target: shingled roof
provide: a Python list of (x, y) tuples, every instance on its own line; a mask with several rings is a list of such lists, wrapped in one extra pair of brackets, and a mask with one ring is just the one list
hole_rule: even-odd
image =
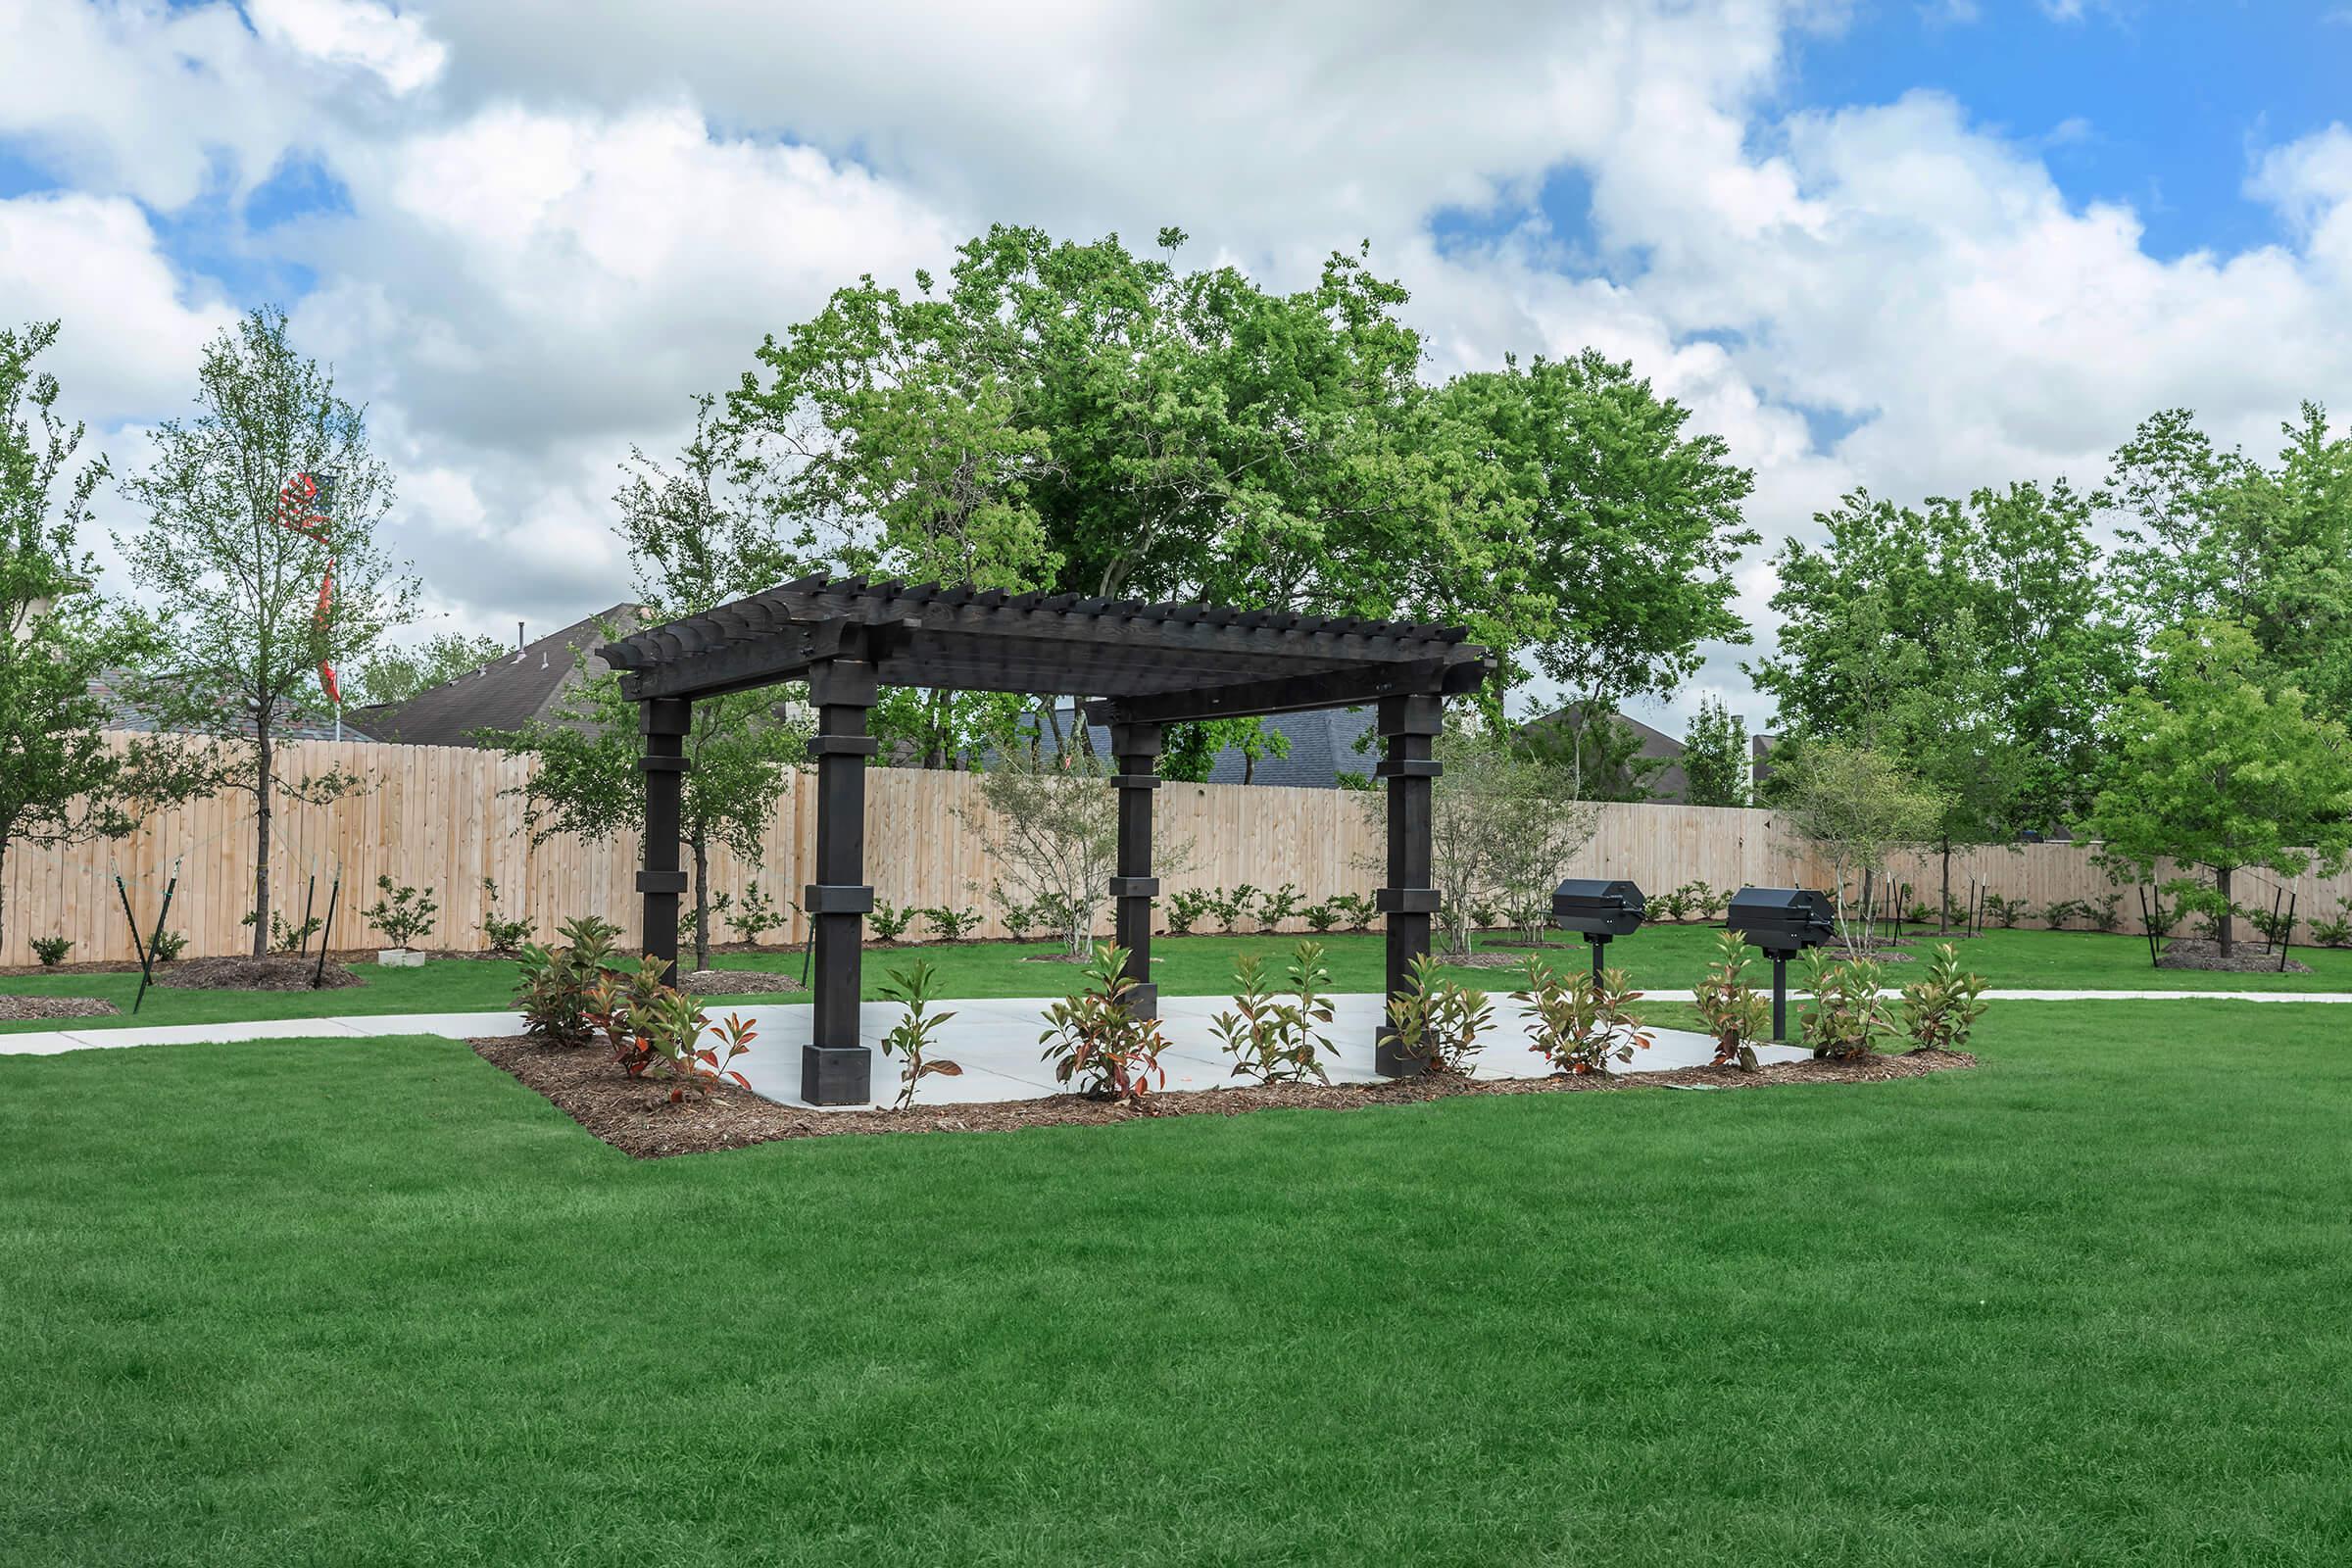
[(1467, 691), (1482, 681), (1492, 662), (1461, 627), (1160, 603), (814, 576), (611, 643), (601, 650), (633, 699), (703, 698), (797, 678), (820, 662), (856, 653), (890, 686), (1094, 696), (1090, 717), (1143, 722), (1312, 710), (1396, 695)]
[[(638, 625), (640, 607), (624, 604), (585, 618), (404, 702), (364, 707), (349, 710), (349, 719), (374, 737), (411, 745), (473, 747), (481, 730), (514, 731), (533, 719), (551, 719), (564, 694), (586, 676), (608, 667), (597, 653), (609, 627), (626, 631)], [(579, 654), (587, 653), (585, 673)]]

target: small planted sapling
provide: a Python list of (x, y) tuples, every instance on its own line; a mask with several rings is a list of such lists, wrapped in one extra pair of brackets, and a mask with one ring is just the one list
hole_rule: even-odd
[(884, 900), (876, 899), (866, 918), (867, 925), (876, 940), (883, 943), (896, 943), (922, 911), (914, 906), (898, 906)]
[(741, 944), (756, 946), (766, 932), (784, 927), (787, 922), (785, 913), (778, 904), (763, 893), (756, 881), (747, 886), (743, 897), (724, 920)]
[(1658, 901), (1659, 912), (1666, 921), (1677, 924), (1686, 922), (1691, 913), (1693, 906), (1691, 884), (1683, 884), (1661, 895)]
[(1806, 952), (1806, 986), (1811, 1000), (1799, 1019), (1801, 1037), (1819, 1058), (1845, 1059), (1870, 1054), (1893, 1027), (1890, 1011), (1880, 994), (1885, 967), (1872, 959), (1831, 960), (1819, 948)]
[(514, 999), (530, 1036), (552, 1045), (573, 1048), (587, 1044), (601, 1027), (589, 1018), (593, 997), (614, 956), (617, 928), (595, 916), (581, 916), (558, 927), (564, 945), (551, 948), (525, 943), (519, 954), (520, 982)]
[(1984, 977), (1962, 969), (1956, 951), (1949, 943), (1936, 946), (1923, 977), (1902, 989), (1903, 1026), (1915, 1052), (1934, 1051), (1957, 1052), (1964, 1049), (1974, 1026), (1987, 1006), (1982, 995), (1987, 983)]
[(1523, 989), (1512, 993), (1512, 999), (1526, 1004), (1535, 1021), (1531, 1049), (1548, 1062), (1556, 1073), (1575, 1075), (1608, 1072), (1610, 1061), (1631, 1062), (1637, 1050), (1647, 1050), (1652, 1040), (1629, 1005), (1643, 994), (1633, 990), (1623, 968), (1605, 968), (1598, 978), (1578, 970), (1565, 980), (1539, 956), (1529, 956)]
[(507, 918), (501, 912), (499, 888), (494, 879), (484, 876), (482, 883), (485, 900), (485, 910), (479, 929), (490, 952), (508, 956), (515, 956), (535, 933), (529, 918)]
[(1415, 956), (1405, 991), (1390, 1000), (1388, 1010), (1390, 1028), (1401, 1054), (1425, 1060), (1432, 1073), (1468, 1074), (1484, 1045), (1481, 1037), (1492, 1022), (1492, 1004), (1486, 995), (1446, 977), (1435, 956), (1424, 954)]
[(1377, 910), (1373, 900), (1363, 895), (1354, 893), (1345, 893), (1334, 896), (1329, 902), (1343, 925), (1352, 933), (1367, 930)]
[(174, 930), (165, 930), (156, 934), (150, 943), (150, 954), (157, 962), (167, 962), (178, 959), (186, 950), (188, 939), (184, 933)]
[(937, 941), (957, 942), (967, 939), (982, 922), (982, 913), (975, 907), (961, 907), (944, 906), (927, 907), (920, 911)]
[(1768, 1033), (1771, 1003), (1746, 982), (1751, 951), (1738, 932), (1725, 931), (1718, 936), (1716, 959), (1692, 993), (1705, 1031), (1714, 1043), (1713, 1066), (1736, 1065), (1752, 1072), (1757, 1064), (1753, 1044)]
[(430, 887), (420, 890), (411, 886), (396, 886), (388, 872), (377, 877), (378, 902), (362, 911), (365, 918), (391, 943), (390, 955), (379, 955), (379, 961), (401, 966), (415, 966), (422, 962), (422, 956), (411, 952), (413, 943), (433, 931), (439, 907)]
[(1049, 1007), (1045, 1015), (1051, 1027), (1040, 1036), (1044, 1060), (1053, 1063), (1056, 1081), (1072, 1087), (1077, 1093), (1135, 1102), (1166, 1080), (1156, 1058), (1166, 1043), (1156, 1020), (1136, 1016), (1131, 1003), (1135, 982), (1124, 973), (1130, 954), (1127, 949), (1102, 944), (1085, 970), (1087, 989)]
[(51, 935), (32, 939), (30, 946), (40, 965), (47, 968), (55, 968), (64, 962), (74, 945), (71, 940), (62, 936)]
[(1261, 891), (1250, 883), (1243, 883), (1230, 890), (1218, 889), (1212, 894), (1211, 906), (1221, 929), (1228, 933), (1238, 932), (1243, 922), (1248, 920)]
[(900, 1004), (905, 1009), (903, 1017), (882, 1040), (882, 1052), (901, 1060), (901, 1084), (893, 1108), (904, 1111), (911, 1105), (921, 1079), (929, 1075), (959, 1077), (962, 1069), (956, 1061), (931, 1056), (935, 1032), (956, 1014), (952, 1012), (934, 1012), (929, 1009), (937, 995), (935, 971), (928, 960), (919, 958), (907, 968), (892, 970), (879, 993), (883, 1000)]
[(1166, 909), (1167, 928), (1171, 935), (1189, 935), (1203, 917), (1214, 911), (1217, 896), (1216, 890), (1190, 888), (1173, 893), (1168, 900)]
[(1308, 906), (1301, 912), (1301, 917), (1313, 932), (1319, 935), (1328, 933), (1343, 915), (1332, 900), (1324, 900)]
[(1262, 901), (1255, 912), (1261, 931), (1272, 932), (1298, 912), (1302, 899), (1295, 884), (1286, 882), (1274, 891), (1262, 895)]
[(1264, 1084), (1301, 1082), (1310, 1077), (1327, 1084), (1329, 1080), (1321, 1058), (1334, 1051), (1332, 1041), (1318, 1030), (1334, 1021), (1334, 1003), (1324, 990), (1330, 983), (1320, 944), (1300, 942), (1287, 970), (1289, 994), (1276, 996), (1269, 990), (1259, 958), (1247, 955), (1237, 961), (1235, 1010), (1216, 1014), (1212, 1027), (1234, 1061), (1231, 1076), (1250, 1076)]

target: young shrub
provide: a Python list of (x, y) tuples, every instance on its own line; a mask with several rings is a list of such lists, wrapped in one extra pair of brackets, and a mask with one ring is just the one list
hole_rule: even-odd
[[(312, 915), (298, 925), (284, 918), (280, 911), (272, 910), (270, 915), (270, 951), (278, 954), (295, 954), (306, 950), (309, 937), (318, 934), (323, 926), (322, 916)], [(257, 923), (255, 914), (248, 910), (240, 919), (241, 924), (251, 926)]]
[(1632, 990), (1624, 969), (1605, 968), (1598, 981), (1580, 969), (1564, 980), (1538, 956), (1529, 956), (1523, 990), (1512, 993), (1512, 999), (1528, 1005), (1536, 1020), (1530, 1049), (1549, 1062), (1556, 1074), (1607, 1074), (1609, 1061), (1630, 1062), (1638, 1049), (1647, 1049), (1652, 1040), (1629, 1005), (1643, 994)]
[(2334, 917), (2312, 920), (2310, 928), (2311, 941), (2319, 945), (2330, 948), (2352, 947), (2352, 897), (2338, 900), (2338, 914)]
[(1212, 912), (1217, 901), (1217, 890), (1191, 888), (1175, 892), (1169, 897), (1166, 907), (1167, 928), (1171, 935), (1188, 935), (1202, 918)]
[[(670, 1103), (680, 1103), (689, 1091), (707, 1096), (724, 1077), (750, 1089), (748, 1079), (730, 1064), (748, 1050), (756, 1032), (740, 1015), (730, 1015), (718, 1032), (718, 1044), (706, 1046), (702, 1037), (711, 1028), (709, 1018), (693, 998), (656, 981), (642, 1000), (629, 1003), (627, 1016), (633, 1036), (623, 1060), (634, 1077), (652, 1066), (659, 1065), (671, 1085), (667, 1098)], [(640, 973), (631, 973), (629, 987), (632, 998), (640, 992)], [(648, 960), (658, 976), (661, 966), (657, 960)]]
[(1750, 950), (1739, 934), (1728, 930), (1718, 936), (1716, 960), (1692, 993), (1705, 1031), (1716, 1044), (1712, 1066), (1737, 1065), (1751, 1072), (1757, 1065), (1753, 1045), (1767, 1034), (1770, 1021), (1770, 1000), (1746, 982)]
[(32, 939), (30, 946), (41, 967), (54, 968), (63, 963), (74, 944), (69, 939), (54, 935)]
[(1332, 900), (1323, 900), (1308, 906), (1301, 912), (1301, 917), (1313, 932), (1319, 935), (1327, 934), (1342, 917), (1341, 912)]
[(2122, 921), (2120, 893), (2109, 893), (2101, 898), (2082, 903), (2077, 906), (2097, 932), (2112, 934), (2120, 930)]
[(1702, 879), (1689, 883), (1693, 911), (1702, 923), (1711, 923), (1727, 908), (1729, 896), (1726, 892), (1716, 889)]
[(786, 925), (787, 917), (782, 907), (762, 892), (756, 881), (747, 886), (743, 899), (725, 918), (725, 924), (734, 932), (738, 942), (756, 946), (763, 935)]
[(588, 1024), (604, 1034), (616, 1062), (632, 1077), (643, 1075), (659, 1058), (654, 1033), (659, 1004), (668, 988), (662, 980), (666, 965), (649, 954), (632, 964), (616, 964), (601, 970), (591, 985), (584, 1012)]
[(2289, 941), (2295, 918), (2284, 908), (2270, 909), (2255, 907), (2247, 912), (2248, 921), (2269, 946), (2278, 946)]
[(439, 906), (429, 887), (422, 890), (408, 886), (396, 887), (388, 872), (376, 878), (380, 896), (374, 905), (362, 911), (371, 926), (383, 935), (393, 948), (406, 951), (416, 941), (433, 931)]
[(189, 940), (184, 933), (174, 930), (165, 930), (154, 934), (149, 946), (151, 956), (158, 963), (173, 961), (179, 958), (185, 951)]
[(612, 957), (616, 928), (592, 915), (568, 921), (558, 929), (567, 945), (550, 949), (526, 942), (518, 955), (520, 977), (514, 1000), (525, 1020), (526, 1034), (545, 1043), (569, 1048), (587, 1044), (601, 1027), (589, 1019), (593, 995), (606, 977), (606, 966)]
[(1501, 912), (1490, 902), (1480, 899), (1472, 902), (1469, 910), (1469, 921), (1472, 928), (1482, 931), (1494, 930), (1502, 921)]
[(1659, 896), (1658, 902), (1658, 913), (1666, 921), (1677, 924), (1687, 921), (1693, 907), (1692, 888), (1690, 884), (1685, 884)]
[(1374, 902), (1363, 894), (1344, 893), (1333, 897), (1329, 902), (1345, 928), (1352, 933), (1368, 930), (1377, 910)]
[(1230, 1076), (1253, 1076), (1260, 1084), (1329, 1080), (1321, 1059), (1335, 1049), (1329, 1037), (1316, 1031), (1334, 1020), (1334, 1004), (1322, 989), (1330, 983), (1320, 944), (1300, 942), (1286, 972), (1290, 991), (1280, 998), (1268, 990), (1259, 958), (1247, 955), (1237, 961), (1235, 1011), (1217, 1013), (1212, 1026), (1234, 1063)]
[(884, 943), (894, 943), (900, 940), (910, 924), (922, 911), (914, 906), (899, 906), (877, 898), (865, 921), (875, 940)]
[(1924, 903), (1913, 904), (1905, 918), (1908, 924), (1925, 926), (1936, 921), (1936, 909), (1931, 906)]
[(920, 911), (938, 941), (958, 942), (967, 939), (982, 922), (981, 912), (975, 907), (930, 906)]
[(1048, 925), (1038, 902), (1024, 900), (1008, 893), (1000, 882), (991, 886), (990, 897), (998, 911), (998, 918), (1009, 937), (1016, 941), (1026, 941), (1039, 929)]
[(1467, 1075), (1484, 1046), (1480, 1038), (1492, 1022), (1492, 1003), (1484, 993), (1466, 988), (1443, 975), (1436, 956), (1426, 954), (1416, 956), (1405, 992), (1390, 1000), (1388, 1011), (1389, 1024), (1403, 1054), (1426, 1059), (1430, 1072)]
[(1287, 882), (1272, 892), (1264, 894), (1255, 915), (1261, 931), (1273, 933), (1286, 921), (1294, 917), (1299, 910), (1301, 898), (1295, 884)]
[(501, 913), (499, 889), (494, 879), (484, 876), (485, 912), (478, 927), (491, 953), (514, 957), (535, 933), (529, 918), (506, 918)]
[(956, 1061), (930, 1056), (934, 1032), (955, 1016), (955, 1012), (933, 1012), (928, 1009), (936, 998), (936, 975), (929, 961), (919, 958), (906, 968), (892, 970), (878, 993), (883, 1000), (901, 1004), (906, 1010), (902, 1018), (882, 1040), (882, 1052), (901, 1060), (901, 1083), (892, 1108), (903, 1111), (911, 1106), (920, 1080), (928, 1075), (960, 1076), (961, 1068)]
[[(682, 941), (696, 937), (704, 913), (690, 903), (682, 903), (679, 920), (679, 931)], [(710, 895), (706, 902), (713, 926), (724, 924), (727, 911), (732, 907), (732, 895), (723, 889)]]
[(1987, 1005), (1981, 997), (1987, 984), (1984, 976), (1962, 970), (1955, 948), (1948, 943), (1937, 945), (1923, 977), (1903, 988), (1903, 1026), (1915, 1052), (1963, 1050), (1975, 1024)]
[(1845, 1059), (1870, 1054), (1893, 1027), (1889, 1009), (1879, 994), (1885, 969), (1876, 959), (1830, 960), (1820, 948), (1806, 952), (1806, 987), (1812, 999), (1800, 1017), (1800, 1036), (1819, 1058)]
[(1054, 1064), (1055, 1080), (1090, 1098), (1107, 1096), (1133, 1104), (1166, 1080), (1156, 1058), (1166, 1044), (1156, 1020), (1136, 1017), (1129, 1001), (1135, 983), (1123, 973), (1130, 953), (1125, 949), (1102, 944), (1086, 969), (1087, 989), (1049, 1007), (1045, 1015), (1051, 1027), (1038, 1038), (1047, 1048), (1041, 1058)]
[(1222, 931), (1229, 933), (1238, 932), (1243, 922), (1249, 918), (1251, 909), (1260, 895), (1260, 890), (1245, 882), (1231, 890), (1217, 889), (1212, 896), (1211, 907)]
[(1988, 892), (1984, 897), (1982, 906), (1985, 917), (2004, 929), (2016, 929), (2028, 912), (2028, 907), (2023, 901), (2007, 899), (2000, 895)]

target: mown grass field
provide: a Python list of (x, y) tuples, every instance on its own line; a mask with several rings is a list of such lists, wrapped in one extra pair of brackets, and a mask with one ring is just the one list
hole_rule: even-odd
[(2351, 1013), (2329, 1005), (2112, 1002), (1996, 1005), (1979, 1034), (1980, 1069), (1862, 1087), (1481, 1098), (1348, 1114), (1298, 1111), (986, 1136), (816, 1140), (645, 1164), (622, 1157), (452, 1041), (219, 1044), (0, 1059), (0, 1562), (15, 1564), (664, 1564), (2339, 1563), (2352, 1556)]
[[(0, 992), (88, 995), (115, 1001), (122, 1016), (54, 1022), (0, 1023), (0, 1032), (204, 1023), (242, 1019), (505, 1009), (515, 986), (515, 966), (506, 960), (435, 960), (416, 970), (358, 965), (364, 986), (312, 993), (203, 992), (152, 987), (136, 1018), (129, 1015), (137, 975), (18, 975), (0, 979)], [(1996, 931), (1957, 944), (1966, 961), (2000, 987), (2032, 989), (2120, 989), (2309, 992), (2352, 990), (2352, 951), (2296, 949), (2293, 956), (2312, 965), (2313, 974), (2220, 974), (2151, 968), (2144, 939), (2090, 932)], [(936, 966), (947, 997), (1059, 996), (1081, 984), (1074, 966), (1024, 960), (1054, 950), (1042, 944), (974, 943), (868, 950), (863, 970), (867, 997), (875, 997), (891, 971), (923, 956)], [(1154, 939), (1157, 978), (1168, 995), (1228, 994), (1237, 956), (1255, 952), (1277, 977), (1299, 937), (1196, 936)], [(1685, 998), (1714, 955), (1715, 930), (1688, 925), (1652, 927), (1609, 947), (1609, 962), (1629, 968), (1637, 984), (1663, 1000)], [(1322, 939), (1336, 990), (1373, 993), (1384, 985), (1383, 938), (1376, 934), (1338, 934)], [(802, 971), (797, 950), (719, 956), (717, 966)], [(1460, 978), (1493, 991), (1508, 992), (1516, 983), (1509, 970), (1464, 969)], [(1545, 956), (1558, 968), (1587, 963), (1587, 949), (1572, 941)], [(1888, 965), (1887, 983), (1900, 986), (1917, 970), (1917, 963)], [(1932, 932), (1912, 935), (1908, 951), (1923, 959), (1935, 941)], [(807, 999), (771, 993), (745, 1000), (765, 1005)], [(1759, 960), (1754, 972), (1768, 985), (1769, 969)]]

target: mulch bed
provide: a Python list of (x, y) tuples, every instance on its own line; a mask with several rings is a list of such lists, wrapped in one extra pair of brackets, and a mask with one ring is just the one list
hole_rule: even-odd
[(1067, 1094), (1028, 1101), (921, 1106), (909, 1111), (820, 1111), (781, 1104), (732, 1085), (671, 1105), (665, 1082), (625, 1077), (607, 1053), (595, 1047), (570, 1049), (543, 1046), (524, 1035), (471, 1041), (475, 1053), (537, 1092), (594, 1135), (634, 1157), (650, 1158), (745, 1147), (769, 1141), (825, 1136), (1002, 1132), (1048, 1126), (1102, 1126), (1180, 1115), (1231, 1115), (1281, 1107), (1348, 1111), (1471, 1096), (1630, 1091), (1642, 1089), (1724, 1090), (1884, 1081), (1976, 1066), (1972, 1054), (1930, 1051), (1838, 1061), (1808, 1059), (1742, 1072), (1735, 1068), (1696, 1067), (1630, 1075), (1481, 1081), (1442, 1076), (1360, 1084), (1244, 1087), (1153, 1095), (1140, 1109)]
[[(2235, 943), (2231, 954), (2225, 959), (2218, 943), (2203, 939), (2181, 938), (2169, 941), (2155, 963), (2159, 968), (2243, 973), (2281, 972), (2280, 955), (2277, 951), (2265, 952), (2259, 943)], [(2314, 970), (2289, 955), (2285, 959), (2283, 972), (2309, 974)]]
[(708, 996), (763, 993), (797, 993), (805, 989), (797, 977), (770, 971), (727, 969), (691, 971), (682, 977), (679, 988), (691, 994)]
[(116, 1004), (103, 999), (71, 996), (0, 995), (0, 1021), (16, 1021), (119, 1015), (121, 1010)]
[[(299, 991), (314, 989), (313, 979), (318, 960), (292, 956), (271, 956), (264, 957), (229, 956), (183, 959), (159, 969), (153, 982), (159, 987), (203, 990)], [(324, 965), (318, 989), (336, 989), (363, 985), (360, 975), (331, 959)]]

